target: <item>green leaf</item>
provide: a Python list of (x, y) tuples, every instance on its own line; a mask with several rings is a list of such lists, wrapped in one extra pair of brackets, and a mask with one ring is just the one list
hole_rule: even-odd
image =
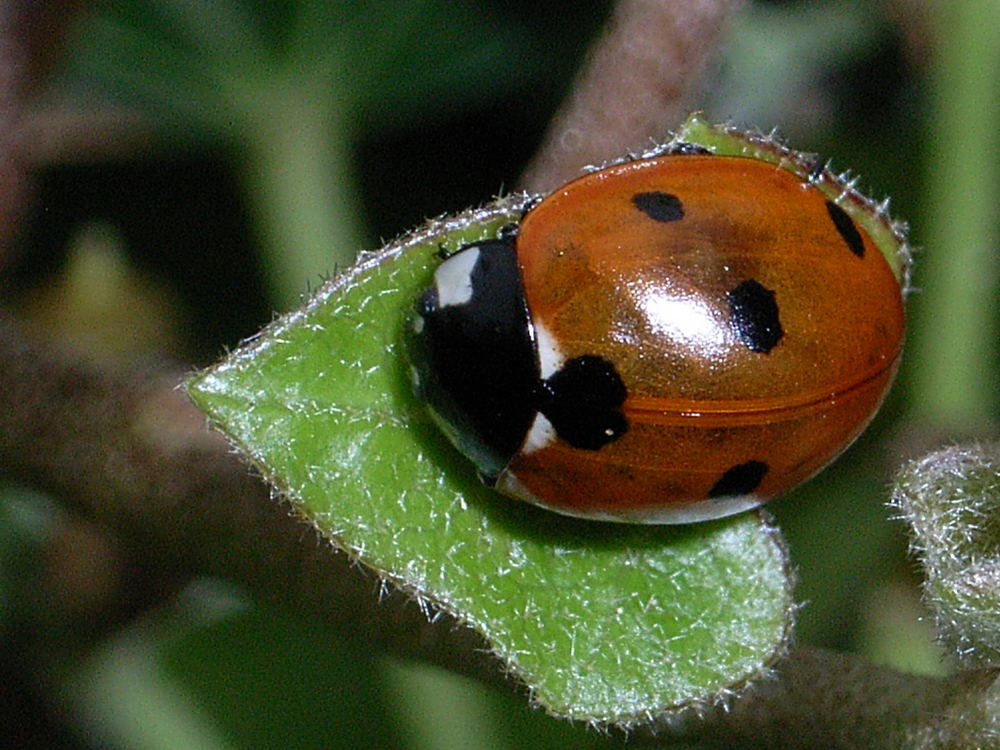
[(187, 384), (191, 397), (289, 499), (298, 511), (336, 544), (393, 583), (477, 628), (547, 709), (556, 714), (598, 722), (633, 723), (671, 707), (712, 700), (760, 674), (783, 648), (792, 610), (789, 575), (781, 541), (761, 514), (750, 513), (716, 522), (677, 527), (619, 525), (570, 519), (501, 497), (480, 484), (471, 465), (442, 438), (411, 391), (404, 337), (416, 296), (430, 283), (439, 249), (495, 235), (501, 226), (519, 217), (528, 198), (516, 195), (479, 210), (436, 222), (372, 255), (323, 287), (302, 310), (279, 319), (254, 340)]

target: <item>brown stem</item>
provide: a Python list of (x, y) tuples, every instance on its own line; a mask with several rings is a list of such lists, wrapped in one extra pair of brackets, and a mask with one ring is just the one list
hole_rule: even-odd
[(949, 707), (979, 693), (994, 679), (991, 673), (973, 673), (948, 680), (939, 680), (906, 674), (875, 665), (859, 657), (806, 647), (797, 647), (777, 667), (774, 679), (759, 683), (727, 705), (698, 714), (694, 711), (668, 722), (661, 722), (635, 739), (659, 743), (664, 736), (679, 736), (708, 748), (757, 748), (763, 750), (790, 750), (804, 748), (822, 748), (826, 750), (880, 750), (948, 747), (939, 743), (938, 724), (946, 719)]
[(554, 120), (539, 153), (522, 176), (520, 187), (531, 192), (546, 192), (578, 175), (582, 167), (624, 155), (626, 150), (641, 150), (664, 138), (669, 130), (679, 124), (689, 108), (697, 105), (696, 98), (703, 75), (715, 55), (727, 18), (742, 4), (742, 0), (626, 0), (618, 4), (608, 28), (579, 75), (570, 98)]
[(18, 220), (23, 215), (29, 195), (29, 159), (25, 152), (26, 142), (22, 131), (26, 108), (26, 97), (52, 69), (62, 52), (63, 37), (84, 4), (84, 0), (3, 0), (0, 4), (0, 268), (14, 244)]
[(362, 638), (373, 648), (405, 656), (418, 656), (463, 673), (471, 673), (501, 684), (502, 671), (478, 635), (443, 618), (432, 624), (414, 603), (398, 592), (379, 600), (379, 582), (317, 535), (312, 528), (292, 516), (288, 507), (271, 499), (265, 486), (231, 451), (220, 437), (207, 431), (204, 419), (176, 388), (181, 375), (150, 366), (101, 370), (60, 355), (31, 337), (9, 317), (0, 315), (0, 466), (6, 478), (48, 491), (72, 504), (78, 511), (128, 540), (166, 580), (211, 573), (243, 584), (259, 597), (333, 623), (345, 634)]
[(27, 47), (22, 30), (25, 12), (21, 2), (0, 2), (0, 262), (6, 259), (9, 253), (15, 226), (23, 208), (25, 188), (25, 171), (15, 146), (15, 135), (21, 112), (22, 99), (29, 57)]

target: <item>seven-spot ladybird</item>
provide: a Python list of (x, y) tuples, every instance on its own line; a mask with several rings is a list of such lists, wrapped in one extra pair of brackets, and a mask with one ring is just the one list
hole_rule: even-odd
[(683, 523), (726, 516), (760, 504), (811, 477), (850, 444), (877, 411), (897, 368), (904, 328), (901, 284), (867, 232), (810, 180), (772, 163), (744, 157), (687, 153), (624, 162), (583, 176), (542, 199), (499, 237), (465, 245), (436, 268), (433, 284), (419, 300), (413, 328), (413, 374), (417, 393), (428, 402), (433, 417), (457, 448), (475, 463), (484, 481), (502, 493), (576, 517), (643, 523)]

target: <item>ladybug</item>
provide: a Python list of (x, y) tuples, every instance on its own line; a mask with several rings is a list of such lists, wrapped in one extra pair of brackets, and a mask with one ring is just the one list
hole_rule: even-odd
[(476, 466), (484, 482), (504, 494), (574, 517), (637, 523), (684, 523), (724, 517), (758, 505), (810, 478), (848, 446), (875, 414), (897, 369), (904, 329), (901, 283), (866, 231), (812, 182), (774, 164), (745, 157), (682, 153), (625, 162), (585, 175), (540, 200), (500, 236), (465, 245), (435, 268), (432, 286), (418, 300), (411, 341), (414, 387), (445, 434)]

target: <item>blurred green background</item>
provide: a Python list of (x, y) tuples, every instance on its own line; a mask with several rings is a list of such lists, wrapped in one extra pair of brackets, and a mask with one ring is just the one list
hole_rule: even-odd
[[(408, 1), (121, 0), (87, 5), (68, 35), (56, 69), (34, 96), (37, 119), (81, 112), (88, 148), (42, 158), (34, 203), (4, 285), (23, 315), (100, 362), (152, 356), (203, 366), (253, 332), (350, 259), (430, 217), (480, 203), (514, 186), (611, 9), (581, 0), (542, 3), (517, 0)], [(918, 573), (906, 555), (905, 531), (884, 505), (894, 466), (948, 439), (992, 434), (996, 409), (996, 270), (999, 5), (995, 1), (939, 3), (918, 0), (757, 0), (737, 17), (697, 105), (713, 119), (780, 130), (793, 147), (819, 153), (862, 176), (861, 187), (876, 198), (891, 194), (893, 215), (909, 220), (918, 251), (908, 346), (900, 380), (872, 428), (828, 471), (774, 506), (798, 573), (798, 639), (929, 675), (948, 671), (919, 602)], [(137, 619), (81, 630), (72, 614), (43, 606), (44, 570), (68, 518), (55, 502), (23, 488), (8, 487), (0, 504), (0, 658), (10, 679), (0, 689), (0, 708), (13, 746), (159, 748), (581, 748), (618, 742), (584, 727), (553, 721), (528, 706), (437, 670), (373, 655), (363, 642), (255, 604), (233, 585), (196, 581)], [(83, 588), (104, 584), (101, 545), (89, 559), (80, 550)]]

